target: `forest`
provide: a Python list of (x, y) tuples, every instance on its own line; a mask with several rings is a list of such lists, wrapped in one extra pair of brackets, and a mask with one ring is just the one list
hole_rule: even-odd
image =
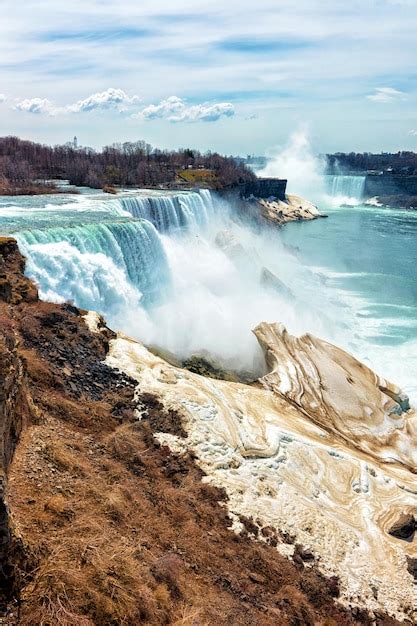
[(132, 186), (153, 187), (190, 181), (180, 173), (191, 170), (199, 170), (210, 173), (210, 186), (217, 188), (232, 186), (256, 178), (252, 171), (232, 158), (209, 152), (204, 154), (188, 148), (175, 151), (160, 150), (143, 141), (115, 143), (99, 151), (86, 147), (78, 147), (72, 143), (63, 145), (49, 146), (9, 136), (0, 138), (0, 194), (29, 193), (55, 191), (54, 180), (67, 180), (73, 185), (90, 187), (99, 189), (108, 186), (117, 186), (128, 187)]
[(382, 152), (377, 154), (367, 152), (363, 153), (344, 153), (340, 152), (332, 154), (325, 155), (327, 163), (327, 173), (331, 174), (346, 173), (350, 172), (355, 173), (359, 172), (364, 173), (371, 171), (390, 171), (395, 174), (400, 175), (410, 175), (417, 174), (417, 153), (410, 151), (400, 151), (395, 153)]

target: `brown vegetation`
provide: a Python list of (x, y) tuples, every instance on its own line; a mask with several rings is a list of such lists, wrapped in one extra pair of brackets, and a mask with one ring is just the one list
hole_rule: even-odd
[(388, 170), (392, 173), (402, 175), (412, 175), (417, 173), (417, 153), (410, 151), (399, 151), (395, 153), (382, 152), (377, 154), (368, 152), (362, 153), (342, 153), (326, 154), (328, 172), (332, 174), (337, 174), (340, 170), (344, 171), (363, 172), (371, 170), (380, 171), (386, 171)]
[(4, 180), (0, 180), (0, 195), (7, 196), (41, 195), (55, 194), (61, 191), (53, 184), (39, 184), (28, 181), (23, 184), (23, 186), (16, 186)]
[[(87, 186), (99, 189), (104, 188), (111, 194), (116, 186), (141, 186), (150, 187), (174, 183), (178, 180), (178, 175), (187, 179), (183, 181), (193, 186), (203, 182), (217, 188), (221, 188), (254, 179), (255, 175), (243, 165), (238, 163), (232, 158), (213, 153), (204, 154), (188, 149), (173, 151), (165, 151), (154, 148), (143, 141), (121, 143), (105, 147), (100, 153), (90, 148), (76, 148), (71, 144), (51, 147), (21, 140), (16, 137), (2, 137), (0, 141), (0, 194), (23, 193), (50, 193), (53, 187), (45, 183), (36, 185), (33, 181), (47, 181), (53, 179), (64, 179), (75, 185)], [(190, 171), (199, 173), (197, 177), (189, 175)]]
[[(264, 529), (261, 542), (250, 538), (257, 526), (250, 520), (242, 520), (245, 530), (239, 536), (234, 533), (224, 504), (226, 493), (203, 482), (204, 476), (191, 456), (177, 457), (154, 439), (153, 432), (162, 430), (185, 436), (179, 416), (165, 410), (145, 389), (137, 398), (134, 381), (102, 364), (112, 333), (103, 328), (100, 334), (90, 334), (79, 310), (69, 305), (55, 305), (37, 301), (21, 274), (23, 265), (10, 241), (0, 250), (11, 289), (9, 301), (0, 301), (1, 335), (14, 337), (16, 353), (25, 371), (25, 392), (29, 408), (9, 472), (8, 502), (13, 532), (9, 553), (13, 558), (13, 596), (9, 599), (8, 624), (68, 626), (163, 624), (190, 626), (220, 625), (247, 626), (371, 624), (369, 618), (361, 612), (348, 612), (334, 602), (338, 594), (337, 580), (324, 578), (299, 546), (290, 562), (274, 548), (281, 539)], [(382, 615), (376, 624), (395, 624)]]

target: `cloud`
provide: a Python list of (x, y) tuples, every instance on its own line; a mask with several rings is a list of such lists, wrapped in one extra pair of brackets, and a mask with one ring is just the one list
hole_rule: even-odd
[(33, 114), (40, 114), (55, 115), (58, 110), (51, 101), (47, 99), (43, 99), (35, 97), (30, 99), (25, 99), (16, 103), (13, 108), (16, 110)]
[[(15, 103), (14, 110), (32, 114), (42, 114), (52, 116), (71, 114), (83, 114), (101, 110), (115, 110), (120, 113), (132, 112), (141, 101), (137, 95), (129, 96), (122, 89), (109, 88), (107, 90), (93, 94), (86, 98), (65, 106), (58, 106), (48, 99), (37, 98), (25, 99)], [(234, 106), (230, 103), (226, 102), (189, 105), (181, 98), (172, 96), (156, 104), (150, 104), (140, 111), (130, 114), (132, 118), (146, 120), (165, 119), (171, 122), (214, 122), (223, 117), (232, 117), (235, 113)]]
[(105, 91), (93, 94), (86, 98), (66, 107), (66, 110), (71, 113), (87, 112), (99, 109), (112, 109), (125, 110), (130, 105), (138, 103), (141, 99), (137, 96), (129, 97), (122, 89), (109, 88)]
[(406, 95), (404, 92), (388, 87), (383, 87), (381, 88), (376, 88), (373, 94), (368, 95), (367, 98), (375, 102), (382, 103), (388, 103), (398, 101), (405, 100)]
[(2, 103), (6, 101), (7, 99), (6, 95), (1, 93), (0, 94), (0, 103)]
[(417, 136), (417, 129), (413, 129), (409, 131), (409, 135), (413, 136)]
[(44, 114), (52, 116), (60, 114), (67, 114), (86, 113), (97, 110), (104, 110), (115, 109), (121, 112), (125, 112), (131, 106), (138, 103), (141, 99), (137, 96), (128, 96), (122, 89), (109, 88), (105, 91), (93, 94), (86, 98), (75, 103), (64, 106), (58, 106), (49, 100), (38, 98), (25, 99), (16, 103), (13, 107), (15, 110), (34, 114)]
[(199, 121), (208, 122), (214, 122), (223, 117), (234, 117), (235, 111), (233, 104), (225, 102), (211, 104), (205, 103), (194, 105), (187, 105), (185, 100), (176, 96), (172, 96), (156, 104), (150, 104), (141, 111), (132, 117), (140, 119), (147, 120), (164, 119), (174, 123), (183, 122), (195, 122)]

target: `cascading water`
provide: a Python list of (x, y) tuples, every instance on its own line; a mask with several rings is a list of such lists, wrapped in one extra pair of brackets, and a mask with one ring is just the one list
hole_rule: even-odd
[(363, 199), (365, 186), (366, 177), (358, 175), (330, 175), (325, 177), (326, 179), (328, 194), (332, 197), (338, 199), (345, 199), (346, 203), (349, 204), (349, 199), (355, 201), (359, 201)]
[[(156, 345), (181, 357), (207, 351), (227, 366), (261, 374), (263, 362), (258, 344), (249, 330), (262, 321), (282, 321), (295, 335), (308, 331), (347, 349), (384, 375), (403, 385), (416, 398), (417, 391), (410, 373), (417, 362), (415, 315), (417, 298), (413, 271), (417, 264), (413, 239), (417, 222), (410, 215), (362, 205), (343, 208), (341, 197), (319, 206), (330, 213), (331, 219), (293, 224), (279, 231), (269, 227), (263, 231), (234, 221), (235, 212), (208, 191), (182, 193), (137, 191), (110, 198), (102, 194), (91, 195), (0, 199), (0, 231), (15, 235), (27, 260), (27, 273), (38, 282), (42, 298), (56, 301), (71, 300), (80, 307), (100, 311), (114, 329), (120, 329), (150, 345)], [(360, 195), (364, 178), (331, 179), (332, 192)], [(395, 254), (386, 255), (388, 241), (391, 250), (395, 248)]]
[(206, 190), (202, 190), (199, 192), (192, 192), (162, 196), (134, 196), (121, 198), (120, 202), (123, 209), (135, 217), (145, 219), (151, 222), (160, 232), (164, 232), (195, 227), (201, 227), (207, 224), (213, 215), (214, 207), (210, 192)]
[[(264, 238), (256, 238), (250, 228), (239, 226), (231, 220), (227, 206), (208, 191), (176, 194), (156, 192), (128, 194), (115, 198), (99, 197), (88, 199), (89, 210), (80, 212), (78, 205), (84, 205), (83, 198), (66, 204), (59, 198), (59, 204), (43, 205), (28, 218), (28, 213), (14, 214), (10, 223), (10, 210), (5, 212), (4, 223), (18, 239), (23, 253), (28, 257), (27, 272), (39, 284), (42, 297), (55, 301), (70, 300), (83, 308), (98, 310), (106, 316), (110, 324), (128, 332), (149, 344), (157, 344), (183, 357), (206, 350), (233, 366), (259, 371), (262, 360), (259, 347), (250, 330), (262, 319), (280, 319), (287, 323), (294, 321), (293, 330), (305, 330), (294, 313), (294, 303), (287, 301), (288, 290), (274, 289), (262, 283), (265, 268), (287, 284), (301, 278), (302, 270), (289, 256), (276, 239), (268, 243)], [(318, 285), (312, 290), (312, 283), (299, 290), (307, 297), (313, 298)], [(146, 216), (150, 219), (126, 218), (127, 206), (136, 215)], [(221, 241), (233, 241), (235, 236), (237, 243), (222, 249)], [(311, 325), (320, 317), (306, 313)], [(218, 231), (227, 231), (228, 235), (217, 239)], [(43, 228), (35, 228), (38, 221)], [(160, 235), (151, 220), (161, 231)], [(24, 227), (19, 229), (19, 219)]]
[(162, 300), (170, 285), (170, 276), (166, 255), (156, 229), (150, 222), (144, 220), (114, 221), (102, 223), (24, 230), (16, 234), (20, 247), (28, 259), (27, 271), (38, 283), (43, 296), (54, 300), (69, 299), (82, 308), (93, 308), (113, 316), (127, 307), (154, 306)]

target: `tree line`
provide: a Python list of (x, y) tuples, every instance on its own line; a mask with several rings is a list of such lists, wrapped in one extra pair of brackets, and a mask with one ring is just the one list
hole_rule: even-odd
[(11, 136), (0, 138), (0, 188), (9, 188), (27, 187), (35, 181), (39, 183), (57, 179), (68, 180), (73, 185), (101, 188), (107, 185), (128, 186), (156, 186), (175, 182), (184, 170), (191, 168), (210, 170), (213, 174), (214, 185), (220, 188), (230, 186), (256, 178), (252, 171), (232, 158), (209, 152), (203, 154), (195, 150), (181, 149), (176, 151), (160, 150), (143, 141), (115, 143), (99, 151), (86, 147), (77, 147), (70, 143), (64, 145), (48, 146)]
[(395, 153), (384, 152), (376, 154), (366, 152), (364, 153), (342, 153), (326, 154), (327, 170), (329, 174), (333, 174), (349, 172), (385, 171), (389, 170), (396, 174), (403, 175), (410, 175), (417, 174), (417, 153), (410, 151), (399, 151)]

